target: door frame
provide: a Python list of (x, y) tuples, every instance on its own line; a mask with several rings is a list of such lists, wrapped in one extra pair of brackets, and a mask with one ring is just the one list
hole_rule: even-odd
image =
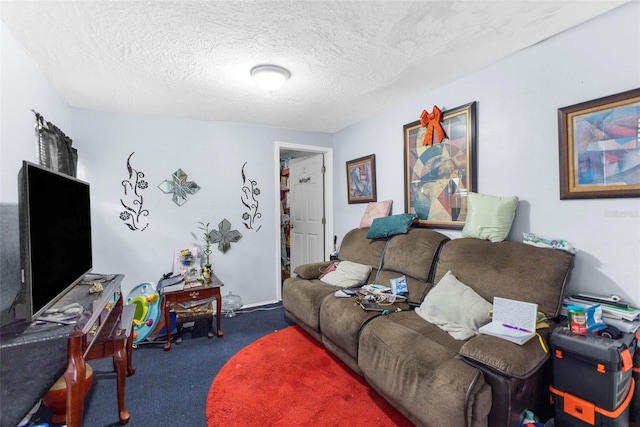
[(285, 142), (281, 141), (275, 141), (274, 146), (274, 176), (275, 218), (275, 238), (276, 282), (276, 294), (278, 302), (282, 300), (282, 295), (281, 252), (281, 220), (280, 197), (280, 154), (281, 150), (291, 150), (313, 154), (323, 154), (325, 170), (324, 177), (324, 216), (326, 221), (325, 225), (324, 252), (325, 260), (329, 260), (329, 255), (332, 250), (334, 232), (333, 209), (333, 149), (329, 147), (316, 146)]

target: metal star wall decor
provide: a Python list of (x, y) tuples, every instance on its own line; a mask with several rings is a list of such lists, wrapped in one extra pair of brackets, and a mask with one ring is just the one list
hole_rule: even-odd
[(178, 206), (182, 206), (187, 200), (187, 195), (194, 195), (200, 188), (195, 182), (187, 180), (187, 174), (182, 169), (178, 169), (172, 176), (172, 180), (165, 180), (157, 187), (166, 194), (173, 193), (172, 199)]
[(226, 218), (218, 224), (218, 230), (212, 230), (210, 233), (211, 238), (211, 242), (218, 243), (218, 248), (223, 254), (227, 252), (231, 247), (231, 243), (235, 243), (242, 238), (242, 234), (236, 230), (231, 230), (231, 226), (230, 222)]

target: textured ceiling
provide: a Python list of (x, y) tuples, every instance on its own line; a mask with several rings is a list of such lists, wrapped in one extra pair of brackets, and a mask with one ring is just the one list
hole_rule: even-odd
[[(392, 105), (476, 70), (629, 1), (444, 1), (35, 1), (1, 1), (0, 20), (70, 104), (79, 108), (189, 118), (314, 131), (334, 132), (367, 118)], [(256, 87), (248, 71), (260, 63), (274, 63), (288, 68), (293, 75), (281, 90), (270, 94)]]

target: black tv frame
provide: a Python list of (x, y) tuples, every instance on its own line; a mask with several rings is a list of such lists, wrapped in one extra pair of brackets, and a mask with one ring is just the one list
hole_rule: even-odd
[[(93, 266), (92, 250), (90, 188), (88, 183), (79, 179), (27, 161), (23, 161), (23, 165), (18, 174), (18, 193), (21, 276), (21, 283), (20, 290), (15, 300), (14, 315), (15, 319), (23, 319), (30, 322), (35, 320), (51, 307), (92, 270)], [(88, 265), (79, 267), (78, 271), (70, 276), (67, 283), (58, 284), (51, 296), (44, 299), (38, 307), (34, 307), (34, 289), (43, 286), (43, 283), (36, 282), (39, 278), (34, 276), (34, 263), (38, 261), (34, 257), (33, 215), (31, 211), (34, 207), (29, 199), (31, 190), (29, 181), (31, 173), (50, 174), (51, 179), (61, 179), (64, 183), (86, 191), (86, 199), (83, 200), (85, 212), (82, 219), (88, 221)], [(52, 210), (60, 206), (69, 207), (69, 205), (50, 206)], [(43, 221), (43, 215), (38, 215), (38, 220)], [(69, 200), (60, 200), (61, 205)], [(51, 223), (51, 227), (61, 225)], [(33, 173), (27, 169), (34, 169)], [(53, 220), (57, 219), (53, 215)]]

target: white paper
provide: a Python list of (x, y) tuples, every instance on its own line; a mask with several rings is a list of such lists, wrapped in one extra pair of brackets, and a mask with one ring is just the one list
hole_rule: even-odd
[(497, 297), (494, 297), (492, 322), (479, 328), (479, 332), (485, 334), (499, 337), (514, 342), (518, 344), (522, 344), (532, 338), (535, 334), (537, 319), (537, 304)]
[[(525, 329), (531, 332), (535, 331), (535, 327), (537, 322), (537, 304), (514, 300), (498, 297), (494, 297), (493, 304), (493, 313), (492, 322), (495, 322)], [(513, 330), (515, 333), (520, 331)]]

